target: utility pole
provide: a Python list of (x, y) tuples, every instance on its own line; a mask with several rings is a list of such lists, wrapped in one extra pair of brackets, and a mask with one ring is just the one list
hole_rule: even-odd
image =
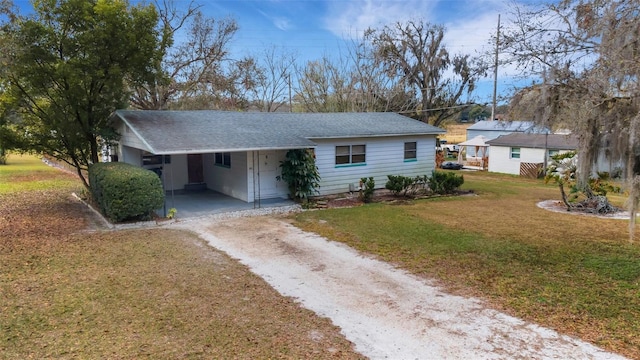
[(292, 109), (292, 95), (291, 82), (291, 78), (290, 73), (287, 73), (288, 82), (289, 100), (289, 112), (293, 112)]
[(496, 42), (494, 72), (493, 95), (491, 115), (491, 121), (495, 120), (497, 89), (498, 65), (499, 44), (500, 30), (500, 13), (498, 19)]

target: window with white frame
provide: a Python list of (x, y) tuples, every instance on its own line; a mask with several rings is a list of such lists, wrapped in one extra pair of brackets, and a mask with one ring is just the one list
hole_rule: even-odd
[(512, 147), (510, 151), (510, 158), (517, 159), (521, 158), (520, 157), (520, 153), (521, 149), (518, 147)]
[(344, 146), (336, 146), (336, 150), (335, 163), (337, 165), (365, 164), (366, 158), (366, 145), (348, 145)]
[(221, 153), (215, 153), (215, 162), (214, 160), (215, 165), (226, 167), (231, 167), (230, 152), (225, 152)]
[(548, 152), (547, 157), (549, 159), (551, 159), (553, 155), (554, 156), (559, 154), (559, 150), (555, 149), (549, 149), (546, 151)]
[(415, 142), (405, 142), (404, 145), (404, 160), (407, 161), (416, 160), (417, 158), (417, 143)]

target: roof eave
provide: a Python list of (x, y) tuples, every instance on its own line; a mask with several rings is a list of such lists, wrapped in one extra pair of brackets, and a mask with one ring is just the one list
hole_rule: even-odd
[(153, 148), (146, 140), (137, 130), (134, 126), (132, 126), (130, 122), (119, 113), (118, 109), (115, 113), (116, 116), (122, 120), (126, 127), (127, 126), (134, 133), (147, 148), (148, 149), (144, 149), (144, 150), (155, 154), (156, 153)]
[(299, 149), (316, 148), (316, 145), (290, 145), (292, 146), (274, 147), (236, 148), (201, 149), (191, 149), (169, 150), (164, 151), (160, 150), (152, 154), (159, 155), (171, 155), (194, 154), (219, 153), (226, 152), (239, 152), (262, 151), (273, 151), (284, 150)]
[(310, 136), (306, 139), (336, 139), (359, 138), (367, 138), (390, 137), (413, 136), (436, 135), (446, 133), (445, 129), (440, 131), (438, 131), (415, 133), (408, 133), (386, 134), (365, 134), (353, 135), (349, 135), (317, 136)]

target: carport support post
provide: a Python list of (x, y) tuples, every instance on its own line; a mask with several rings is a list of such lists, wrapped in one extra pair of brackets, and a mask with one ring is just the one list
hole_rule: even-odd
[(166, 194), (165, 182), (166, 176), (164, 171), (165, 159), (165, 155), (162, 155), (162, 165), (161, 169), (162, 173), (162, 180), (163, 200), (164, 198), (163, 205), (163, 217), (165, 218), (167, 217)]

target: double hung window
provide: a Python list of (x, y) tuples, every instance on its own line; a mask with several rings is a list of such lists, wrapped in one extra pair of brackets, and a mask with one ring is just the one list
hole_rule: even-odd
[(366, 161), (366, 145), (356, 145), (336, 146), (335, 161), (335, 165), (349, 165), (360, 164), (364, 165)]
[(407, 161), (412, 161), (417, 159), (417, 143), (415, 142), (405, 142), (404, 145), (404, 160)]

